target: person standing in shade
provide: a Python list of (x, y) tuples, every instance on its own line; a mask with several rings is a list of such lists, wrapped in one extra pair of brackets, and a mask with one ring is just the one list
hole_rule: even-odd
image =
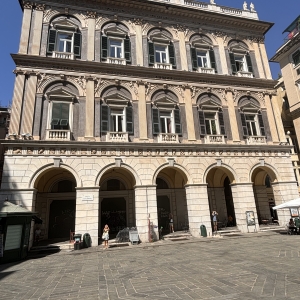
[(169, 217), (169, 227), (170, 233), (174, 232), (173, 220), (173, 216), (170, 212)]
[(109, 228), (107, 224), (104, 227), (103, 231), (102, 238), (104, 241), (104, 249), (107, 249), (108, 248), (109, 232)]
[(212, 218), (214, 230), (216, 233), (217, 229), (217, 219), (218, 213), (214, 210), (212, 213)]

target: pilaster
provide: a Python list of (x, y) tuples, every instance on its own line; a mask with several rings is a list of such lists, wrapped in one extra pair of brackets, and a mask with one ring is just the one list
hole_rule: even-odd
[(138, 108), (139, 128), (139, 136), (140, 140), (148, 140), (147, 131), (147, 124), (146, 119), (147, 121), (146, 102), (146, 98), (145, 85), (143, 82), (139, 82), (138, 85)]
[(88, 33), (87, 50), (87, 60), (90, 61), (94, 61), (95, 57), (95, 23), (96, 13), (94, 12), (87, 12), (88, 20), (88, 30), (87, 35)]
[(39, 5), (37, 4), (35, 8), (35, 14), (33, 28), (33, 33), (31, 49), (29, 49), (29, 54), (34, 55), (38, 55), (40, 54), (41, 38), (42, 34), (43, 18), (44, 11), (45, 5)]
[(29, 41), (30, 31), (31, 24), (32, 10), (32, 6), (33, 6), (32, 2), (25, 2), (24, 5), (23, 17), (21, 35), (19, 49), (19, 53), (22, 54), (27, 54)]
[(185, 36), (185, 35), (183, 31), (178, 31), (179, 45), (180, 53), (181, 63), (181, 67), (183, 71), (188, 71), (187, 55), (186, 53)]
[(258, 43), (259, 50), (261, 54), (262, 60), (262, 61), (264, 68), (267, 80), (268, 79), (272, 79), (272, 75), (271, 73), (269, 61), (265, 46), (265, 44), (263, 43)]
[(261, 53), (259, 47), (257, 43), (253, 42), (253, 47), (255, 54), (255, 58), (258, 70), (259, 76), (259, 78), (266, 78), (264, 67), (265, 68), (265, 66), (263, 64)]
[(221, 64), (222, 72), (218, 72), (221, 74), (229, 74), (229, 72), (227, 64), (227, 60), (225, 50), (225, 44), (224, 46), (223, 36), (219, 37), (216, 37), (217, 43), (218, 41), (219, 49), (220, 60)]
[(85, 139), (90, 138), (94, 139), (94, 129), (95, 109), (95, 97), (94, 90), (95, 86), (94, 79), (90, 77), (86, 79), (86, 116), (85, 135)]
[(186, 118), (187, 127), (188, 139), (190, 141), (196, 141), (195, 130), (194, 120), (193, 111), (191, 94), (191, 90), (189, 88), (185, 88), (184, 91), (185, 106)]
[(230, 129), (232, 134), (232, 138), (233, 142), (240, 142), (240, 138), (238, 128), (237, 120), (235, 110), (233, 95), (233, 93), (231, 90), (227, 90), (226, 93), (226, 98), (228, 107), (228, 111), (230, 122)]
[(137, 19), (135, 20), (134, 21), (135, 25), (136, 41), (136, 64), (140, 66), (142, 66), (144, 65), (143, 52), (143, 46), (142, 27), (142, 20)]

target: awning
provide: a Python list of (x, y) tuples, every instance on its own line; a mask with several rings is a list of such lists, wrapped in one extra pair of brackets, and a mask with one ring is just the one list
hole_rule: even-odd
[(300, 206), (300, 198), (296, 198), (296, 199), (291, 200), (276, 206), (272, 207), (273, 210), (289, 208), (299, 208)]
[(19, 205), (14, 204), (8, 201), (0, 201), (0, 217), (17, 216), (25, 216), (36, 215), (36, 213), (28, 210)]

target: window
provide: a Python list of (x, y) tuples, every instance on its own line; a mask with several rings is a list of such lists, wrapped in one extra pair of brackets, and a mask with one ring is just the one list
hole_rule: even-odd
[(197, 57), (197, 62), (199, 67), (204, 67), (206, 68), (210, 66), (210, 60), (209, 62), (208, 52), (206, 51), (198, 50), (196, 51)]
[(153, 134), (168, 133), (172, 133), (181, 134), (180, 112), (178, 108), (167, 110), (169, 109), (158, 109), (157, 107), (153, 107), (152, 110), (153, 132)]
[(167, 46), (163, 45), (155, 45), (155, 62), (162, 63), (168, 63), (169, 59), (168, 60), (168, 55)]
[(295, 66), (297, 66), (300, 62), (300, 50), (298, 50), (292, 55), (292, 59)]
[(262, 115), (260, 112), (256, 113), (250, 112), (240, 112), (243, 130), (244, 137), (245, 136), (265, 136), (265, 131), (263, 119)]
[(206, 130), (207, 134), (211, 135), (215, 135), (219, 133), (217, 129), (217, 114), (212, 112), (205, 112), (204, 114), (205, 118), (205, 122)]
[(110, 130), (114, 132), (124, 132), (125, 126), (125, 122), (124, 109), (111, 109), (111, 113)]
[(200, 134), (203, 135), (225, 135), (225, 127), (223, 113), (222, 111), (212, 111), (200, 109), (198, 112), (199, 114), (200, 130)]
[(253, 73), (252, 61), (251, 60), (250, 55), (249, 53), (245, 54), (239, 53), (231, 53), (233, 52), (229, 53), (232, 70), (232, 73), (235, 74), (241, 72), (246, 72)]
[(158, 67), (157, 64), (169, 64), (171, 68), (176, 69), (176, 63), (174, 46), (171, 42), (167, 42), (166, 44), (151, 42), (153, 41), (149, 41), (148, 45), (149, 61), (149, 66), (154, 66)]
[(215, 59), (214, 50), (212, 49), (208, 49), (210, 50), (205, 49), (193, 48), (192, 46), (191, 51), (191, 56), (192, 60), (193, 70), (198, 71), (202, 71), (198, 69), (201, 68), (209, 68), (214, 69), (213, 72), (214, 74), (217, 70), (216, 69), (216, 63)]
[(119, 58), (123, 58), (123, 53), (122, 48), (123, 50), (123, 44), (122, 40), (109, 39), (109, 45), (110, 53), (110, 57)]
[(62, 33), (58, 32), (57, 37), (58, 42), (57, 43), (57, 48), (56, 50), (60, 52), (66, 52), (71, 53), (73, 49), (73, 34), (71, 33)]
[(258, 134), (257, 119), (257, 115), (247, 114), (245, 114), (246, 124), (248, 132), (248, 135), (253, 136), (257, 136)]
[(69, 110), (70, 104), (68, 103), (53, 102), (52, 107), (51, 127), (51, 129), (69, 130)]

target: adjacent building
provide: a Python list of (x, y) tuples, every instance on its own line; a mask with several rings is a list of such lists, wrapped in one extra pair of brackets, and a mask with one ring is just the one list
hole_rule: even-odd
[[(96, 246), (104, 225), (108, 223), (112, 234), (125, 227), (136, 226), (142, 242), (158, 239), (158, 228), (168, 229), (169, 213), (173, 215), (175, 231), (189, 226), (191, 234), (199, 238), (199, 226), (204, 224), (211, 236), (211, 210), (217, 210), (220, 223), (226, 223), (230, 215), (240, 232), (257, 231), (262, 222), (271, 219), (272, 205), (298, 197), (297, 183), (294, 175), (290, 150), (281, 120), (277, 100), (264, 42), (264, 36), (273, 24), (259, 19), (254, 7), (244, 4), (242, 9), (221, 6), (212, 1), (208, 3), (189, 0), (89, 0), (83, 1), (59, 0), (34, 1), (19, 1), (24, 12), (19, 51), (11, 56), (17, 67), (10, 130), (5, 145), (5, 157), (1, 196), (37, 212), (43, 220), (42, 229), (44, 238), (68, 237), (70, 232), (90, 233)], [(291, 215), (280, 211), (277, 216), (281, 224), (285, 224)]]

